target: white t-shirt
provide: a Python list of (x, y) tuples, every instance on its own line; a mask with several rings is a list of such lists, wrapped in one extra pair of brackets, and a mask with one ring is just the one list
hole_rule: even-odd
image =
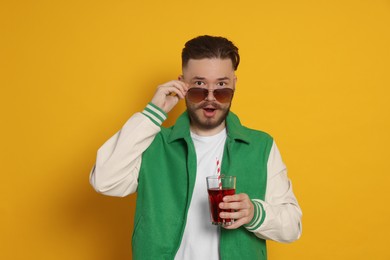
[(219, 259), (219, 235), (220, 231), (218, 226), (212, 225), (209, 210), (206, 177), (217, 174), (217, 159), (221, 166), (224, 147), (227, 135), (226, 128), (217, 134), (212, 136), (199, 136), (193, 133), (191, 135), (195, 147), (197, 158), (197, 168), (195, 184), (191, 201), (187, 216), (187, 220), (180, 247), (175, 257), (175, 260), (212, 260)]

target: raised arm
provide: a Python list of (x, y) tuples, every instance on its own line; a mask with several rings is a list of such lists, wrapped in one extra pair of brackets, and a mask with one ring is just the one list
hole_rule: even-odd
[(184, 98), (187, 90), (187, 84), (178, 80), (174, 80), (159, 86), (152, 100), (142, 112), (134, 114), (125, 124), (121, 130), (104, 143), (102, 147), (98, 150), (96, 162), (90, 174), (90, 182), (97, 192), (107, 195), (122, 197), (133, 193), (137, 190), (139, 169), (140, 169), (142, 158), (142, 154), (149, 146), (160, 131), (162, 122), (166, 119), (168, 112), (177, 104), (179, 100)]

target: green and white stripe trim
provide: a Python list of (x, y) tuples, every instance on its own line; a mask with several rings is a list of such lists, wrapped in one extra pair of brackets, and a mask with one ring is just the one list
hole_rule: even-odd
[(158, 126), (162, 126), (161, 125), (167, 118), (167, 114), (161, 109), (152, 103), (148, 103), (148, 104), (142, 112), (145, 115), (155, 124)]
[(257, 230), (262, 224), (264, 222), (265, 216), (265, 211), (263, 206), (261, 202), (257, 200), (252, 200), (252, 202), (254, 206), (254, 216), (250, 223), (244, 225), (247, 230), (253, 232)]

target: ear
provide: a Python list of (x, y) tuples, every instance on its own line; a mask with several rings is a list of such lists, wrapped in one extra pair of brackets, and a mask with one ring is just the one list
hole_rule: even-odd
[(237, 81), (238, 79), (236, 75), (235, 75), (233, 79), (234, 86), (236, 86)]
[(179, 81), (184, 81), (183, 75), (179, 75), (178, 78)]

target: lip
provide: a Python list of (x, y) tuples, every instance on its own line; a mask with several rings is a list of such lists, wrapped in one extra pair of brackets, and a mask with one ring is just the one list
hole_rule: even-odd
[(216, 114), (217, 109), (215, 107), (209, 106), (204, 107), (202, 108), (204, 116), (208, 118), (211, 118), (215, 116)]

